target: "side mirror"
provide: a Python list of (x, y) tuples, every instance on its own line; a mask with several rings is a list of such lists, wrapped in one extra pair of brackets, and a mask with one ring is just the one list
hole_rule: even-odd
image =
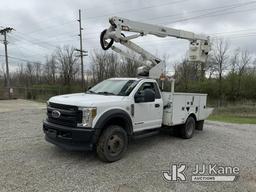
[(154, 102), (155, 100), (155, 95), (154, 91), (153, 91), (150, 89), (144, 89), (146, 90), (136, 93), (134, 99), (135, 99), (135, 103), (148, 102)]

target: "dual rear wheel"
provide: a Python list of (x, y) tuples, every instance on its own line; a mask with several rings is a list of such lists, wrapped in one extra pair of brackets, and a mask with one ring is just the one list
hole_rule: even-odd
[(180, 127), (179, 128), (179, 133), (181, 137), (185, 139), (189, 139), (193, 137), (195, 130), (199, 130), (201, 131), (203, 130), (204, 120), (197, 121), (191, 116), (190, 115), (187, 119), (186, 123)]
[(189, 139), (193, 137), (196, 126), (196, 124), (195, 119), (191, 116), (190, 115), (187, 119), (185, 124), (181, 126), (183, 127), (180, 128), (180, 136), (185, 139)]

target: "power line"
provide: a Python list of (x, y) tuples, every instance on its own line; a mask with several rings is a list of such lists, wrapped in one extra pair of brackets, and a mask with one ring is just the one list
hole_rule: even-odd
[(44, 31), (51, 29), (61, 28), (62, 27), (68, 24), (76, 22), (74, 21), (67, 21), (69, 22), (62, 23), (55, 25), (47, 27), (45, 27), (42, 29), (32, 31), (28, 32), (27, 33), (27, 34), (31, 34), (39, 32)]
[[(57, 16), (52, 17), (48, 17), (46, 18), (41, 20), (37, 20), (37, 23), (41, 24), (44, 23), (52, 22), (52, 21), (57, 19), (60, 18), (64, 18), (62, 17), (66, 15), (64, 14), (60, 14)], [(116, 2), (114, 4), (116, 5), (126, 3), (124, 4), (131, 3), (126, 1), (128, 0), (119, 1), (121, 0), (116, 0)], [(87, 10), (91, 10), (95, 11), (95, 10), (94, 6), (93, 8), (86, 8)], [(72, 22), (77, 22), (73, 20)], [(103, 5), (102, 8), (105, 8)], [(4, 28), (1, 26), (0, 26), (0, 27)], [(108, 3), (109, 5), (109, 0)], [(29, 31), (28, 33), (30, 33)]]
[[(156, 5), (141, 7), (142, 8), (131, 9), (115, 12), (109, 13), (105, 15), (94, 16), (86, 18), (89, 19), (87, 20), (103, 17), (108, 16), (110, 14), (114, 14), (128, 12), (140, 11), (142, 10), (149, 9), (157, 7), (167, 6), (168, 5), (172, 5), (178, 3), (183, 3), (185, 1), (190, 1), (188, 0), (178, 0), (174, 1), (166, 3), (160, 5)], [(27, 32), (25, 33), (27, 34), (31, 34), (47, 30), (57, 28), (62, 27), (67, 24), (73, 23), (76, 21), (73, 20), (63, 23), (47, 27), (45, 27), (41, 29), (33, 31)], [(53, 17), (53, 18), (49, 18), (45, 20), (37, 21), (37, 23), (44, 23), (44, 21), (51, 20), (51, 21), (55, 19), (54, 18), (59, 18), (57, 17)], [(126, 3), (127, 3), (127, 1), (123, 1)]]
[(136, 8), (134, 9), (128, 9), (116, 12), (112, 12), (107, 14), (97, 16), (87, 17), (87, 21), (88, 20), (104, 17), (111, 15), (122, 13), (140, 11), (148, 9), (152, 9), (153, 8), (165, 6), (169, 5), (173, 5), (177, 3), (182, 3), (186, 1), (189, 1), (187, 0), (176, 0), (178, 1), (173, 1), (166, 3), (155, 5), (148, 6)]
[[(32, 41), (34, 40), (28, 41), (34, 44), (43, 44), (47, 43), (45, 44), (51, 43), (51, 46), (57, 47), (56, 46), (58, 45), (53, 45), (52, 43), (63, 42), (72, 40), (73, 41), (75, 40), (73, 39), (77, 36), (66, 36), (66, 37), (65, 39), (65, 35), (64, 37), (60, 37), (61, 39), (55, 37), (53, 38), (49, 38), (46, 40), (34, 41), (36, 40)], [(15, 43), (19, 42), (20, 41), (25, 40), (23, 39), (18, 39)]]
[[(240, 11), (232, 12), (228, 11), (230, 12), (218, 13), (226, 10), (231, 8), (230, 7), (228, 8), (225, 6), (227, 8), (223, 9), (223, 5), (221, 10), (217, 10), (213, 12), (202, 14), (204, 15), (199, 15), (182, 19), (183, 20), (185, 19), (186, 21), (189, 20), (197, 18), (205, 18), (206, 16), (211, 17), (209, 16), (214, 16), (228, 14), (233, 13), (237, 13)], [(41, 47), (42, 46), (46, 49), (49, 50), (49, 49), (42, 45), (46, 45), (49, 47), (53, 47), (55, 48), (58, 46), (51, 44), (52, 45), (46, 44), (49, 42), (45, 41), (35, 40), (36, 42), (29, 40), (25, 39), (24, 36), (22, 36), (24, 40), (29, 42), (33, 44)], [(252, 36), (252, 34), (244, 34), (243, 37), (245, 37), (249, 35)], [(177, 20), (175, 21), (171, 21), (174, 22), (182, 22), (181, 20)], [(95, 38), (86, 38), (89, 39), (97, 39)], [(251, 3), (255, 3), (255, 1), (251, 1)], [(234, 6), (234, 4), (230, 5), (229, 6)], [(52, 40), (48, 40), (52, 42), (54, 41)], [(239, 6), (239, 8), (241, 4), (242, 5), (240, 2)], [(243, 11), (248, 11), (246, 10), (240, 10)], [(236, 34), (239, 35), (241, 36), (241, 34)], [(238, 8), (237, 6), (234, 8)], [(63, 40), (61, 41), (65, 41), (67, 40)], [(248, 1), (247, 4), (245, 5), (248, 5)], [(26, 38), (28, 38), (27, 35)], [(72, 41), (71, 38), (70, 41)], [(217, 8), (212, 8), (215, 9)], [(244, 2), (243, 4), (245, 4)], [(234, 9), (233, 7), (232, 9)], [(103, 15), (102, 17), (104, 17)], [(57, 42), (56, 40), (55, 42)]]
[[(169, 24), (183, 21), (184, 20), (188, 21), (189, 20), (194, 19), (194, 17), (199, 18), (204, 18), (208, 16), (209, 17), (211, 16), (209, 15), (216, 13), (221, 12), (232, 9), (239, 8), (243, 6), (245, 6), (256, 3), (256, 1), (248, 1), (250, 2), (236, 3), (223, 6), (220, 6), (212, 8), (202, 9), (190, 11), (187, 13), (193, 13), (207, 11), (213, 11), (215, 12), (211, 12), (205, 13), (201, 15), (194, 16), (185, 18), (184, 19), (174, 20), (170, 22), (167, 23)], [(150, 21), (162, 18), (177, 16), (182, 15), (180, 14), (170, 14), (172, 15), (168, 15), (157, 17), (141, 20), (144, 21)], [(228, 14), (228, 12), (223, 12), (225, 13), (218, 14), (221, 15)], [(95, 34), (95, 32), (90, 32), (92, 33), (87, 33), (87, 35), (91, 34)], [(166, 24), (166, 22), (161, 22), (163, 23), (156, 23), (159, 24)], [(236, 12), (237, 14), (237, 11)]]
[(236, 33), (248, 31), (256, 31), (256, 28), (250, 28), (248, 29), (244, 29), (232, 31), (217, 32), (210, 34), (211, 35), (226, 34), (232, 33)]
[[(38, 42), (34, 42), (27, 40), (28, 41), (32, 43), (32, 44), (36, 44), (36, 45), (40, 46), (47, 44), (48, 47), (49, 45), (50, 44), (46, 41), (44, 41), (40, 40), (42, 41), (35, 40)], [(236, 4), (228, 5), (230, 9), (230, 6), (235, 6), (233, 5), (238, 6), (238, 5), (240, 6), (244, 4), (245, 6), (245, 4), (247, 5), (249, 3), (255, 3), (255, 1), (249, 1), (251, 2)], [(194, 18), (185, 18), (185, 20), (192, 19), (196, 19)], [(52, 47), (56, 47), (56, 45), (51, 44), (50, 46)], [(228, 6), (224, 6), (220, 7), (216, 7), (219, 9), (220, 8), (226, 7)], [(195, 16), (197, 17), (201, 17), (206, 15), (198, 15), (200, 16)], [(211, 13), (207, 13), (207, 15), (212, 14), (213, 14), (212, 11)], [(61, 40), (61, 42), (65, 42), (65, 40)], [(93, 38), (86, 38), (89, 39), (95, 39)], [(220, 11), (224, 11), (222, 10), (218, 10), (218, 12)], [(172, 21), (175, 22), (180, 22), (178, 21)], [(154, 18), (156, 19), (160, 18), (159, 16), (158, 18)], [(203, 11), (201, 10), (196, 10), (199, 11)], [(162, 6), (164, 5), (160, 5), (158, 6)], [(215, 9), (217, 8), (214, 8), (211, 10)], [(44, 46), (43, 46), (44, 48), (46, 47)], [(208, 10), (210, 10), (209, 8)], [(52, 40), (51, 41), (52, 43)], [(38, 45), (39, 44), (41, 45)]]
[[(212, 8), (201, 9), (189, 11), (186, 13), (195, 13), (209, 11), (225, 11), (222, 9), (230, 9), (228, 10), (232, 9), (247, 5), (256, 3), (256, 1), (248, 1), (250, 2), (236, 3), (231, 4), (220, 6), (219, 6)], [(176, 16), (180, 16), (182, 14), (173, 14), (169, 15), (161, 16), (158, 17), (148, 18), (145, 20), (141, 20), (144, 21), (150, 21), (159, 19), (164, 18), (172, 17)]]
[[(165, 3), (166, 4), (156, 5), (150, 6), (133, 9), (130, 9), (122, 11), (112, 13), (108, 13), (111, 14), (122, 13), (127, 12), (131, 12), (136, 11), (153, 8), (158, 7), (170, 5), (172, 5), (179, 2), (189, 1), (187, 0), (178, 0), (180, 1), (176, 1)], [(45, 27), (42, 29), (34, 31), (28, 32), (25, 33), (27, 34), (32, 34), (38, 32), (39, 32), (53, 28), (62, 27), (63, 25), (68, 24), (75, 22), (76, 21), (71, 21), (61, 24), (62, 26), (55, 26), (49, 27)], [(103, 17), (107, 15), (101, 15), (99, 16), (88, 17), (88, 19), (92, 19), (100, 17)], [(58, 25), (60, 25), (59, 23)]]
[[(32, 41), (25, 38), (26, 37), (27, 37), (25, 33), (24, 34), (20, 32), (16, 32), (18, 33), (20, 33), (15, 35), (19, 37), (17, 38), (22, 38), (24, 40), (33, 44), (34, 44), (36, 43)], [(43, 44), (49, 47), (56, 47), (56, 46), (47, 42), (44, 42), (40, 43), (41, 44)], [(32, 39), (37, 42), (37, 45), (41, 46), (39, 44), (38, 42), (42, 41), (41, 40), (33, 37), (28, 37), (31, 39)], [(19, 35), (20, 34), (22, 35)]]
[(255, 8), (250, 9), (237, 11), (234, 11), (226, 12), (218, 14), (210, 13), (205, 14), (192, 17), (190, 17), (182, 19), (176, 20), (166, 23), (167, 22), (161, 23), (159, 24), (171, 24), (180, 22), (192, 20), (197, 19), (203, 19), (207, 17), (212, 17), (224, 15), (227, 15), (235, 13), (236, 14), (242, 12), (255, 11)]
[[(151, 6), (134, 9), (124, 10), (126, 11), (124, 12), (129, 12), (131, 11), (144, 9), (153, 8), (161, 6), (165, 6), (172, 3), (173, 3), (178, 1), (172, 1), (174, 2), (169, 2), (161, 5), (155, 6)], [(238, 5), (246, 4), (246, 5), (250, 3), (255, 3), (255, 1), (250, 1), (250, 2), (231, 4), (233, 5), (227, 5), (230, 6)], [(165, 17), (174, 16), (176, 15), (170, 15), (168, 16), (164, 16), (153, 18), (151, 18), (146, 20), (150, 20), (154, 19), (153, 20)], [(100, 15), (102, 16), (90, 17), (88, 18), (104, 17), (104, 15)], [(213, 9), (226, 7), (228, 6), (220, 6), (222, 7), (217, 7), (213, 8)], [(197, 11), (212, 10), (212, 9), (205, 9), (203, 10), (194, 10)], [(66, 23), (68, 23), (75, 22), (73, 21), (69, 22)], [(114, 12), (116, 13), (111, 13), (114, 14), (119, 12)], [(124, 11), (119, 11), (123, 13)], [(190, 11), (193, 12), (195, 11)], [(197, 17), (199, 17), (198, 15)]]
[[(17, 54), (21, 54), (23, 58), (27, 57), (32, 58), (30, 57), (35, 58), (37, 58), (37, 59), (32, 59), (34, 60), (38, 60), (38, 57), (39, 55), (41, 59), (42, 58), (45, 58), (46, 56), (46, 54), (43, 55), (42, 53), (37, 51), (37, 52), (33, 49), (29, 49), (28, 47), (24, 46), (22, 44), (20, 45), (15, 45), (15, 51), (19, 51), (18, 52)], [(35, 54), (31, 54), (31, 50), (33, 53)], [(30, 51), (25, 51), (25, 50), (29, 50)], [(22, 48), (20, 47), (21, 45), (22, 47)], [(13, 53), (15, 53), (14, 50)]]
[[(43, 57), (42, 52), (46, 52), (45, 53), (49, 51), (49, 47), (45, 48), (47, 47), (41, 45), (35, 44), (25, 40), (21, 40), (21, 38), (11, 37), (11, 39), (15, 40), (17, 41), (15, 41), (11, 44), (9, 45), (14, 45), (14, 49), (15, 47), (18, 48), (20, 46), (22, 46), (22, 50), (26, 49), (27, 51), (28, 49), (27, 53), (31, 54), (29, 53), (33, 52), (37, 55), (42, 55)], [(36, 49), (31, 47), (31, 45), (36, 46), (36, 48), (40, 48), (40, 50)], [(26, 43), (26, 44), (23, 42), (21, 41), (25, 41)], [(18, 42), (20, 43), (17, 43)], [(39, 51), (36, 51), (37, 50)]]
[[(22, 58), (11, 56), (8, 57), (11, 59), (12, 59), (24, 62), (35, 63), (42, 65), (45, 65), (37, 61), (34, 61)], [(2, 57), (4, 57), (4, 55), (0, 55)]]

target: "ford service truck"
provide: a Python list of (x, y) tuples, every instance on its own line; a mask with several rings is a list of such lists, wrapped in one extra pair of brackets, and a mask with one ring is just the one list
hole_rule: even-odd
[[(129, 57), (129, 55), (113, 45), (114, 42), (120, 43), (138, 53), (143, 57), (141, 63), (148, 63), (138, 69), (139, 78), (113, 78), (102, 81), (84, 93), (73, 94), (56, 96), (49, 99), (47, 103), (47, 117), (43, 124), (43, 129), (46, 141), (69, 150), (95, 150), (99, 158), (104, 161), (111, 162), (119, 160), (126, 152), (130, 138), (138, 136), (148, 135), (161, 129), (166, 129), (178, 125), (180, 136), (185, 139), (189, 139), (193, 136), (195, 129), (202, 130), (204, 122), (213, 109), (206, 107), (207, 95), (194, 93), (178, 93), (174, 92), (174, 79), (171, 80), (172, 88), (171, 92), (162, 92), (156, 79), (164, 75), (163, 66), (160, 59), (155, 57), (131, 41), (131, 39), (148, 34), (155, 35), (161, 37), (172, 36), (190, 40), (190, 60), (199, 61), (203, 61), (208, 53), (208, 37), (200, 36), (194, 34), (190, 32), (136, 22), (121, 18), (114, 17), (109, 20), (111, 25), (109, 29), (103, 31), (101, 35), (101, 45), (104, 50), (111, 49), (125, 56)], [(137, 32), (137, 34), (126, 37), (121, 31)]]

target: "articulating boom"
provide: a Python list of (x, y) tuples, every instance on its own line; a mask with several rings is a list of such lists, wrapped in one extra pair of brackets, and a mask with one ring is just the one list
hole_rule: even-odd
[[(110, 48), (114, 51), (128, 58), (135, 59), (126, 52), (112, 45), (114, 42), (119, 43), (137, 53), (142, 56), (142, 60), (138, 61), (144, 65), (144, 66), (138, 68), (138, 75), (149, 76), (152, 78), (159, 78), (161, 74), (165, 74), (165, 68), (161, 62), (161, 60), (131, 41), (131, 40), (142, 36), (149, 35), (154, 35), (158, 37), (164, 38), (169, 36), (188, 40), (190, 41), (189, 54), (188, 60), (195, 62), (206, 62), (207, 56), (210, 49), (209, 37), (182, 30), (155, 25), (138, 22), (118, 17), (113, 17), (109, 19), (110, 24), (111, 24), (109, 28), (104, 30), (101, 34), (100, 38), (100, 42), (103, 49), (106, 50)], [(121, 31), (132, 32), (136, 33), (129, 36), (125, 36)]]

